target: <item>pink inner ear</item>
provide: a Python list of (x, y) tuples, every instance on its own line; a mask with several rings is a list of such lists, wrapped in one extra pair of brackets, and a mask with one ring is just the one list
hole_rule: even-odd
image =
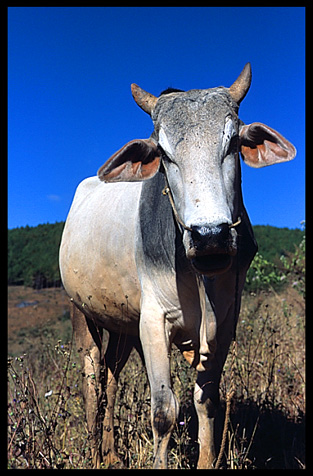
[[(158, 172), (160, 165), (161, 157), (157, 155), (151, 162), (144, 164), (145, 163), (142, 164), (140, 169), (141, 179), (145, 180), (151, 178)], [(140, 162), (139, 165), (141, 164)]]
[(150, 139), (138, 140), (131, 141), (113, 155), (98, 171), (98, 177), (103, 181), (108, 182), (131, 181), (142, 181), (153, 177), (158, 171), (160, 163), (160, 153), (155, 143)]
[(139, 162), (134, 162), (128, 161), (122, 164), (115, 168), (107, 174), (103, 174), (99, 177), (101, 181), (110, 182), (118, 182), (122, 181), (126, 182), (141, 181), (146, 180), (153, 177), (157, 172), (159, 168), (160, 162), (160, 157), (156, 157), (154, 160), (146, 164)]
[(253, 167), (259, 167), (259, 151), (258, 151), (257, 147), (253, 147), (253, 148), (245, 146), (241, 146), (241, 153), (245, 162), (249, 165)]
[(98, 175), (100, 179), (101, 180), (107, 182), (112, 182), (121, 180), (121, 176), (126, 178), (129, 174), (126, 168), (130, 168), (131, 164), (132, 163), (128, 162), (120, 165), (116, 167), (111, 171), (107, 173), (103, 173), (99, 174), (100, 170), (99, 169)]
[(245, 161), (249, 166), (258, 168), (277, 163), (288, 161), (293, 159), (296, 153), (294, 146), (275, 130), (261, 123), (253, 123), (242, 128), (240, 136), (241, 136), (241, 153)]
[(270, 142), (266, 140), (264, 141), (264, 145), (266, 149), (271, 151), (271, 154), (273, 154), (278, 157), (288, 160), (288, 150), (287, 150), (276, 143), (274, 142)]

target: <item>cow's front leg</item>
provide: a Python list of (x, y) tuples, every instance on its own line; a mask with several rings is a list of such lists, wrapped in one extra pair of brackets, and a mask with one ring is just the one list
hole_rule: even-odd
[(199, 421), (198, 440), (200, 449), (197, 469), (213, 469), (216, 456), (214, 442), (214, 421), (219, 403), (219, 385), (222, 371), (227, 355), (233, 332), (233, 319), (234, 311), (233, 306), (229, 311), (224, 321), (217, 329), (217, 349), (213, 359), (208, 362), (206, 369), (198, 372), (194, 393), (194, 402)]
[(151, 418), (154, 440), (154, 469), (167, 469), (167, 448), (172, 431), (178, 415), (178, 403), (171, 387), (170, 366), (170, 344), (165, 332), (164, 314), (161, 310), (150, 307), (143, 307), (140, 320), (140, 338), (143, 349), (144, 355), (151, 391)]

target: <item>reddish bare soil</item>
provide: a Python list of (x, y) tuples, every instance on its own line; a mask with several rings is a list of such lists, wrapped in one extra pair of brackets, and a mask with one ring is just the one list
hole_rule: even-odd
[[(38, 290), (22, 286), (8, 286), (8, 348), (9, 354), (14, 354), (25, 351), (35, 343), (36, 339), (40, 338), (43, 334), (50, 331), (53, 335), (63, 337), (65, 332), (67, 332), (70, 325), (69, 315), (70, 307), (70, 302), (64, 290), (60, 288), (53, 288)], [(25, 304), (23, 308), (17, 306)], [(37, 302), (36, 304), (30, 304)]]

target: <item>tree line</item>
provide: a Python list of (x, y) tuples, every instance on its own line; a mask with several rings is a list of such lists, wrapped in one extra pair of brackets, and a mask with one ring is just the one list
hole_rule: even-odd
[[(61, 286), (61, 282), (58, 261), (59, 248), (64, 224), (64, 222), (57, 222), (54, 224), (42, 224), (35, 227), (26, 226), (8, 230), (8, 285), (21, 285), (30, 286), (36, 289), (55, 286)], [(253, 227), (256, 239), (259, 246), (259, 254), (267, 261), (275, 265), (279, 262), (281, 256), (287, 256), (295, 251), (302, 241), (304, 236), (304, 230), (296, 229), (281, 228), (270, 226), (257, 225)]]

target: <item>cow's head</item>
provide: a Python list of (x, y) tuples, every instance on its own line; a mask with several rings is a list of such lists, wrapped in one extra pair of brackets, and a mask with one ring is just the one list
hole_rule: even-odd
[(232, 258), (237, 252), (237, 233), (234, 225), (241, 213), (241, 179), (239, 157), (239, 150), (246, 163), (252, 167), (261, 167), (293, 159), (296, 151), (292, 144), (270, 127), (260, 123), (245, 125), (238, 118), (239, 105), (247, 93), (251, 82), (251, 67), (249, 62), (231, 88), (219, 87), (205, 90), (175, 91), (156, 97), (133, 84), (132, 93), (137, 104), (152, 117), (155, 130), (149, 139), (131, 141), (111, 157), (98, 171), (99, 178), (105, 182), (140, 181), (153, 177), (159, 170), (161, 165), (166, 176), (178, 216), (186, 226), (183, 238), (187, 258), (191, 260), (195, 269), (202, 274), (212, 275), (226, 271), (231, 266)]

